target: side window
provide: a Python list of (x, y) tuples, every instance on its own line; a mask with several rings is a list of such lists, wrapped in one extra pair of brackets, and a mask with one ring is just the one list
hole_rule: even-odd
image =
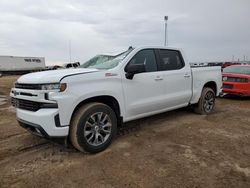
[(152, 72), (157, 71), (157, 65), (154, 51), (150, 49), (145, 49), (147, 50), (142, 50), (137, 53), (130, 61), (129, 64), (144, 64), (145, 66), (146, 72)]
[(67, 63), (66, 68), (71, 68), (72, 66), (72, 64), (68, 64)]
[(180, 52), (173, 50), (166, 50), (162, 49), (160, 50), (159, 50), (161, 62), (163, 67), (163, 70), (176, 70), (180, 69), (184, 67), (184, 62), (183, 64), (182, 58), (180, 54)]

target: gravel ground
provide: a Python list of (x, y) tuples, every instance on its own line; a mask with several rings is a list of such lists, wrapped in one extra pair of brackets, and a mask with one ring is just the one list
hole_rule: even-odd
[(146, 118), (127, 124), (125, 129), (120, 130), (118, 136), (110, 147), (103, 152), (94, 155), (81, 153), (77, 151), (32, 135), (19, 127), (15, 119), (15, 110), (7, 103), (9, 90), (17, 76), (0, 77), (0, 178), (0, 187), (204, 187), (208, 188), (221, 187), (250, 187), (250, 98), (241, 98), (233, 97), (218, 99), (215, 111), (210, 115), (197, 115), (186, 109), (182, 109)]

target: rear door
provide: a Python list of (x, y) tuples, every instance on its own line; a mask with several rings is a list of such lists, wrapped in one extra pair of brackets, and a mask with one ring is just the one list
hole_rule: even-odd
[(192, 80), (191, 69), (189, 65), (186, 65), (180, 52), (180, 51), (176, 50), (162, 49), (158, 49), (157, 52), (157, 56), (158, 60), (160, 63), (160, 68), (163, 78), (164, 85), (166, 97), (167, 108), (171, 109), (172, 108), (184, 106), (188, 105), (189, 102), (192, 95)]

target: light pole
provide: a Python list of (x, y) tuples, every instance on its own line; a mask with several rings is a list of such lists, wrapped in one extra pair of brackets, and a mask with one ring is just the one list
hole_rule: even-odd
[(71, 63), (71, 40), (69, 40), (69, 63)]
[(167, 27), (168, 16), (164, 16), (165, 26), (165, 40), (164, 45), (167, 46), (168, 44), (168, 40)]

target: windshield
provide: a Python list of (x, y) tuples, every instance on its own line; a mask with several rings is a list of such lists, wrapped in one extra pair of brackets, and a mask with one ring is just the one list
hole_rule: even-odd
[(133, 49), (134, 48), (130, 48), (130, 49), (122, 53), (117, 55), (118, 56), (111, 56), (112, 58), (107, 59), (105, 55), (105, 57), (96, 56), (90, 60), (80, 66), (80, 67), (84, 68), (88, 68), (105, 69), (105, 70), (110, 69), (116, 67)]
[(225, 68), (224, 68), (223, 72), (226, 73), (231, 73), (242, 74), (246, 74), (250, 75), (250, 66), (230, 66)]
[(97, 55), (95, 56), (86, 62), (79, 66), (82, 68), (88, 68), (88, 67), (103, 63), (103, 62), (111, 60), (115, 58), (115, 56), (101, 55)]

